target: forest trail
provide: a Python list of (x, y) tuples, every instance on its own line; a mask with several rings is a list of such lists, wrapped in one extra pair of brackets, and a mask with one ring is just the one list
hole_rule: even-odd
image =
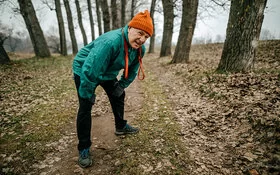
[[(168, 100), (159, 104), (164, 105), (168, 102), (172, 107), (167, 107), (169, 122), (179, 127), (179, 129), (175, 135), (180, 139), (174, 142), (178, 142), (187, 150), (183, 151), (176, 145), (171, 146), (163, 142), (163, 146), (177, 154), (167, 153), (171, 156), (176, 159), (176, 154), (180, 155), (184, 152), (187, 156), (182, 169), (171, 160), (158, 160), (153, 163), (154, 155), (146, 155), (148, 159), (135, 163), (141, 171), (128, 167), (131, 171), (127, 173), (120, 168), (123, 162), (116, 152), (120, 151), (125, 157), (126, 151), (134, 148), (131, 144), (123, 146), (122, 141), (126, 139), (130, 140), (132, 137), (118, 137), (114, 135), (114, 124), (112, 114), (104, 92), (100, 91), (100, 98), (95, 111), (93, 111), (93, 126), (92, 132), (93, 144), (92, 148), (94, 161), (94, 165), (86, 169), (81, 168), (76, 164), (77, 156), (75, 145), (68, 149), (71, 153), (67, 161), (63, 165), (55, 166), (50, 169), (55, 170), (53, 174), (69, 174), (73, 173), (80, 174), (173, 174), (190, 174), (194, 175), (207, 174), (242, 174), (258, 172), (262, 174), (277, 174), (278, 168), (277, 162), (265, 162), (265, 155), (276, 156), (269, 151), (277, 149), (277, 145), (266, 145), (258, 136), (258, 131), (253, 131), (251, 122), (243, 113), (247, 110), (246, 101), (239, 103), (228, 96), (231, 103), (223, 101), (222, 97), (210, 98), (202, 95), (201, 90), (204, 82), (196, 82), (197, 75), (201, 76), (201, 70), (206, 67), (207, 61), (203, 63), (198, 59), (196, 63), (185, 65), (180, 64), (176, 65), (167, 65), (171, 58), (163, 58), (159, 60), (156, 55), (148, 55), (145, 66), (148, 77), (145, 84), (137, 80), (127, 89), (126, 102), (126, 116), (128, 120), (137, 126), (137, 118), (142, 111), (144, 103), (153, 104), (149, 106), (151, 111), (159, 109), (151, 97), (145, 98), (144, 90), (150, 89), (153, 94), (154, 92), (152, 83), (156, 84), (164, 96), (158, 96), (156, 101)], [(145, 152), (145, 149), (139, 148), (133, 158), (136, 160), (141, 159), (141, 151)], [(157, 120), (149, 118), (145, 125), (150, 125)], [(277, 133), (271, 133), (272, 129), (263, 132), (270, 132), (272, 139), (277, 137)], [(147, 147), (151, 148), (153, 152), (157, 152), (157, 148), (152, 148), (151, 139)], [(165, 133), (167, 128), (162, 127), (159, 132)], [(156, 140), (161, 139), (157, 135), (150, 137)], [(164, 166), (158, 162), (168, 161)], [(279, 109), (279, 101), (275, 107)], [(135, 135), (136, 143), (139, 135)], [(171, 167), (167, 172), (164, 168)], [(101, 105), (102, 109), (98, 109)], [(238, 106), (239, 109), (234, 110)], [(271, 144), (271, 140), (267, 139)]]
[(214, 71), (219, 61), (222, 45), (192, 46), (191, 61), (187, 64), (169, 64), (170, 58), (166, 57), (159, 59), (157, 54), (147, 54), (143, 59), (146, 77), (144, 81), (135, 80), (126, 91), (125, 108), (125, 117), (132, 125), (140, 128), (140, 132), (135, 135), (118, 137), (114, 135), (114, 121), (109, 102), (102, 88), (97, 88), (97, 100), (92, 112), (92, 145), (91, 150), (94, 162), (90, 168), (82, 169), (77, 164), (78, 154), (75, 122), (77, 107), (77, 98), (70, 70), (72, 61), (66, 58), (56, 58), (52, 60), (31, 60), (5, 67), (0, 73), (3, 78), (1, 100), (1, 120), (2, 124), (0, 158), (1, 175), (5, 172), (14, 174), (45, 175), (54, 174), (69, 175), (75, 174), (79, 175), (138, 174), (167, 174), (214, 175), (233, 174), (240, 175), (255, 172), (264, 175), (277, 175), (280, 171), (279, 131), (280, 125), (280, 88), (279, 59), (274, 54), (279, 52), (267, 52), (267, 47), (278, 47), (273, 50), (280, 50), (278, 45), (269, 44), (259, 48), (256, 71), (246, 74), (216, 74)]

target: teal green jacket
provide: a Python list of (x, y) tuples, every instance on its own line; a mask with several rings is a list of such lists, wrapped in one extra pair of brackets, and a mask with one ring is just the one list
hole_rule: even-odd
[[(88, 99), (91, 98), (100, 82), (108, 80), (112, 80), (116, 78), (121, 70), (124, 69), (125, 63), (125, 57), (124, 42), (122, 32), (122, 28), (121, 28), (103, 34), (80, 50), (75, 57), (73, 63), (73, 73), (79, 75), (81, 81), (79, 89), (79, 93), (80, 97)], [(132, 83), (136, 76), (139, 68), (138, 54), (138, 50), (131, 48), (131, 47), (128, 41), (128, 27), (127, 25), (123, 28), (125, 38), (128, 44), (128, 52), (129, 60), (128, 77), (129, 78), (125, 79), (123, 74), (119, 81), (120, 86), (124, 88), (128, 87)], [(142, 45), (142, 56), (144, 56), (145, 51), (145, 47)]]

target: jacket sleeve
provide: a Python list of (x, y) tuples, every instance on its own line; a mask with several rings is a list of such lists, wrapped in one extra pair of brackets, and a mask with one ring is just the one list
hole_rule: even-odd
[(104, 42), (104, 40), (101, 44), (101, 42), (95, 44), (95, 45), (91, 50), (88, 56), (87, 57), (85, 62), (82, 67), (82, 70), (80, 78), (81, 78), (81, 83), (79, 89), (79, 94), (81, 98), (90, 99), (94, 93), (97, 86), (99, 82), (99, 76), (103, 76), (102, 75), (106, 70), (108, 66), (110, 61), (111, 55), (113, 55), (113, 48), (112, 48), (110, 43), (108, 42)]
[[(121, 87), (126, 88), (132, 83), (137, 75), (139, 67), (138, 54), (137, 57), (129, 67), (128, 72), (128, 78), (126, 79), (124, 78), (124, 74), (122, 75), (120, 80), (119, 83)], [(145, 52), (145, 48), (143, 45), (142, 50), (142, 59), (143, 57)]]

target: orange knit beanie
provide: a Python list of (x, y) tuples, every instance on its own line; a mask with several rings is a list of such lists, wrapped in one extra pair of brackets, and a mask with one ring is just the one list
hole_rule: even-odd
[(151, 36), (152, 36), (153, 32), (153, 28), (152, 17), (151, 19), (150, 14), (148, 10), (143, 11), (145, 12), (140, 12), (134, 16), (130, 22), (129, 22), (128, 26), (136, 28), (142, 30), (146, 32)]

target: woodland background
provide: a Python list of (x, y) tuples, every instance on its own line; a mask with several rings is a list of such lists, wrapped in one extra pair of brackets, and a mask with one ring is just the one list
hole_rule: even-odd
[[(5, 16), (12, 19), (18, 19), (18, 24), (12, 26), (6, 23), (1, 23), (1, 36), (0, 40), (5, 49), (10, 52), (34, 52), (38, 56), (40, 50), (44, 51), (41, 56), (49, 55), (47, 48), (37, 49), (44, 46), (48, 47), (51, 53), (60, 53), (63, 55), (74, 53), (84, 45), (90, 42), (103, 33), (123, 26), (129, 22), (133, 15), (145, 9), (149, 9), (154, 20), (155, 24), (155, 34), (146, 44), (150, 48), (149, 53), (153, 52), (155, 46), (160, 48), (161, 52), (160, 56), (166, 56), (171, 54), (171, 45), (180, 45), (176, 40), (179, 35), (173, 36), (174, 31), (180, 31), (180, 28), (190, 26), (194, 29), (188, 31), (190, 40), (182, 43), (188, 43), (186, 48), (189, 48), (190, 42), (193, 44), (219, 43), (224, 42), (226, 36), (221, 34), (214, 36), (203, 36), (192, 38), (195, 30), (195, 24), (198, 21), (202, 22), (212, 18), (218, 14), (223, 14), (227, 15), (230, 10), (230, 0), (205, 0), (185, 2), (183, 7), (183, 1), (179, 0), (173, 1), (129, 1), (123, 0), (103, 1), (73, 1), (54, 1), (48, 0), (34, 1), (31, 8), (26, 8), (30, 6), (31, 1), (22, 2), (22, 7), (16, 0), (2, 0), (0, 6), (3, 12), (2, 18)], [(40, 17), (46, 15), (46, 11), (55, 11), (57, 17), (49, 24), (48, 29), (40, 29), (40, 23), (45, 23), (45, 21), (37, 21), (44, 18)], [(274, 39), (279, 38), (277, 31), (271, 30), (267, 28), (262, 28), (260, 37), (261, 40)], [(28, 18), (26, 14), (31, 14), (31, 16), (39, 16), (33, 21), (27, 21), (23, 24), (23, 17)], [(265, 13), (275, 13), (278, 7), (268, 6)], [(236, 5), (243, 8), (244, 12), (249, 9), (250, 3), (238, 4)], [(244, 15), (235, 18), (242, 22), (243, 18), (249, 21), (252, 20)], [(190, 13), (183, 13), (183, 9), (195, 9)], [(182, 16), (187, 19), (191, 19), (189, 23), (183, 23)], [(172, 54), (176, 57), (178, 52), (184, 49), (179, 49)], [(33, 30), (27, 24), (33, 24)], [(23, 30), (26, 25), (28, 30)], [(36, 38), (41, 41), (36, 43)], [(235, 25), (236, 28), (242, 23)], [(184, 62), (189, 58), (185, 57)], [(189, 49), (184, 51), (188, 53)], [(265, 0), (263, 3), (268, 4)], [(257, 22), (262, 24), (262, 21)]]
[[(24, 33), (6, 25), (0, 25), (0, 61), (0, 174), (153, 174), (279, 174), (280, 170), (280, 50), (280, 40), (268, 29), (261, 30), (267, 4), (267, 0), (251, 1), (203, 0), (161, 0), (143, 1), (113, 0), (109, 1), (47, 0), (39, 1), (46, 7), (57, 12), (57, 23), (53, 23), (53, 31), (43, 32), (37, 17), (41, 10), (32, 8), (35, 1), (27, 1), (0, 0), (1, 8), (8, 8), (14, 13), (23, 17), (28, 33)], [(73, 58), (80, 47), (88, 43), (102, 33), (125, 25), (140, 9), (150, 9), (152, 18), (154, 13), (161, 14), (163, 18), (162, 28), (155, 30), (155, 35), (162, 31), (162, 41), (153, 36), (146, 42), (147, 50), (143, 61), (147, 78), (142, 82), (136, 81), (127, 90), (126, 105), (126, 114), (131, 122), (142, 129), (138, 135), (119, 138), (115, 137), (108, 123), (112, 122), (112, 116), (106, 95), (101, 89), (97, 90), (98, 99), (93, 111), (93, 136), (94, 144), (92, 150), (95, 162), (90, 169), (82, 169), (77, 166), (75, 123), (77, 104), (76, 90), (73, 84), (71, 66)], [(217, 35), (214, 39), (208, 38), (194, 39), (193, 34), (198, 20), (213, 13), (216, 8), (229, 11), (229, 19), (225, 38)], [(97, 26), (97, 33), (91, 28), (84, 29), (83, 20), (88, 20), (92, 22), (90, 26)], [(174, 43), (173, 36), (174, 27), (179, 29), (178, 41)], [(81, 33), (82, 44), (78, 45), (76, 33), (78, 29)]]

